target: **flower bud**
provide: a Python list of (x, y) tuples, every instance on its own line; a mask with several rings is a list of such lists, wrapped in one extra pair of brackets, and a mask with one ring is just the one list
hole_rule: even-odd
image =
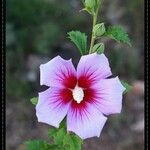
[(103, 35), (105, 32), (105, 28), (104, 23), (99, 23), (101, 24), (96, 24), (93, 29), (93, 33), (95, 37), (99, 37)]
[(94, 46), (92, 50), (93, 52), (97, 52), (99, 54), (103, 53), (105, 48), (104, 44), (103, 43), (99, 43), (95, 45)]

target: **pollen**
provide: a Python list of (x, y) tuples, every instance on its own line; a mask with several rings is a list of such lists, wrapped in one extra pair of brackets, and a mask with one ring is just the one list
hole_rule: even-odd
[(72, 94), (74, 99), (77, 103), (79, 103), (83, 100), (84, 96), (84, 92), (83, 89), (77, 86), (72, 90)]

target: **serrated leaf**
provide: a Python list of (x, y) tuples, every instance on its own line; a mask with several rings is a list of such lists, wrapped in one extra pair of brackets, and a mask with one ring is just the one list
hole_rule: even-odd
[(68, 33), (66, 33), (70, 36), (68, 38), (76, 45), (79, 50), (81, 54), (82, 55), (87, 54), (87, 35), (86, 37), (85, 33), (81, 33), (80, 31), (72, 31)]
[(124, 43), (129, 45), (130, 47), (131, 45), (131, 43), (127, 33), (125, 32), (121, 26), (112, 26), (108, 27), (108, 28), (105, 34), (105, 35), (117, 41), (118, 42)]
[(66, 136), (64, 138), (63, 143), (64, 145), (68, 145), (69, 149), (68, 147), (68, 150), (81, 150), (81, 146), (83, 142), (82, 139), (81, 139), (77, 136), (73, 134), (66, 134)]
[(54, 137), (57, 132), (58, 129), (54, 128), (52, 128), (48, 130), (48, 136), (49, 138)]
[[(61, 149), (58, 145), (52, 144), (48, 146), (48, 150), (60, 150)], [(63, 149), (62, 148), (62, 150), (63, 150)]]
[(66, 134), (66, 132), (64, 128), (62, 128), (58, 130), (54, 137), (54, 143), (58, 145), (63, 145), (63, 140)]
[(36, 105), (38, 102), (38, 97), (35, 97), (30, 100), (33, 105)]
[(45, 141), (39, 140), (33, 140), (25, 142), (26, 150), (49, 150), (50, 149), (50, 145)]
[(73, 134), (67, 133), (66, 126), (66, 120), (64, 119), (61, 123), (59, 129), (54, 129), (56, 128), (49, 129), (48, 136), (49, 134), (49, 138), (53, 138), (54, 144), (59, 146), (60, 148), (61, 146), (61, 150), (81, 150), (82, 139), (80, 139), (77, 135)]
[(59, 128), (60, 129), (54, 128), (49, 129), (48, 133), (48, 137), (51, 138), (53, 138), (54, 144), (59, 145), (63, 145), (63, 138), (65, 137), (66, 133), (67, 133), (65, 129), (64, 122), (62, 121)]
[(52, 128), (48, 130), (48, 136), (49, 138), (53, 138), (54, 139), (54, 143), (56, 144), (60, 143), (58, 144), (62, 143), (61, 144), (63, 143), (59, 140), (63, 140), (60, 138), (67, 133), (66, 130), (66, 121), (64, 118), (63, 120), (60, 124), (59, 128)]
[(99, 44), (95, 44), (92, 49), (92, 52), (97, 52), (99, 54), (105, 53), (104, 52), (105, 47), (103, 43), (97, 43)]
[(133, 87), (126, 82), (122, 80), (121, 82), (124, 87), (125, 87), (125, 91), (123, 92), (125, 93), (129, 92), (132, 88)]

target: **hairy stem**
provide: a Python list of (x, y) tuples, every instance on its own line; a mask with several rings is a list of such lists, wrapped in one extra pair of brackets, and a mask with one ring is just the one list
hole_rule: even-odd
[(95, 39), (93, 32), (93, 29), (97, 22), (97, 18), (99, 10), (100, 2), (99, 2), (96, 12), (93, 16), (93, 19), (92, 32), (90, 46), (89, 54), (93, 53), (92, 52), (92, 49), (94, 45)]

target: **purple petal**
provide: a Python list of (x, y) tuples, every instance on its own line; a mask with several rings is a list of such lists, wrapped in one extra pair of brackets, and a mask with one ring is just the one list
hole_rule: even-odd
[(53, 126), (58, 127), (60, 123), (66, 115), (70, 105), (71, 101), (71, 97), (69, 92), (64, 90), (65, 89), (50, 88), (45, 91), (40, 93), (39, 92), (39, 97), (38, 104), (36, 106), (36, 115), (38, 119), (38, 122), (41, 122), (46, 123)]
[(88, 79), (90, 81), (86, 81), (88, 82), (92, 81), (93, 82), (101, 80), (99, 79), (104, 79), (110, 76), (111, 75), (112, 75), (108, 60), (104, 54), (98, 55), (100, 54), (94, 53), (93, 54), (82, 56), (79, 62), (77, 69), (77, 74), (79, 81), (79, 83), (81, 78), (82, 81), (81, 82), (83, 82), (83, 80)]
[(74, 88), (74, 87), (76, 84), (76, 71), (72, 63), (71, 59), (69, 60), (65, 60), (63, 59), (59, 56), (57, 56), (47, 63), (40, 66), (40, 83), (41, 85), (45, 85), (55, 87), (62, 87)]
[(120, 113), (122, 108), (122, 96), (125, 89), (118, 78), (117, 76), (116, 78), (108, 79), (104, 79), (100, 80), (97, 84), (93, 85), (92, 89), (93, 88), (94, 88), (96, 92), (96, 94), (94, 102), (97, 107), (103, 114), (107, 115), (116, 113)]
[(101, 114), (98, 110), (88, 103), (85, 104), (87, 105), (83, 108), (79, 107), (78, 109), (73, 107), (74, 106), (70, 107), (70, 108), (67, 115), (67, 130), (70, 131), (74, 132), (76, 134), (81, 138), (84, 139), (96, 136), (99, 137), (102, 129), (107, 119), (106, 117)]

